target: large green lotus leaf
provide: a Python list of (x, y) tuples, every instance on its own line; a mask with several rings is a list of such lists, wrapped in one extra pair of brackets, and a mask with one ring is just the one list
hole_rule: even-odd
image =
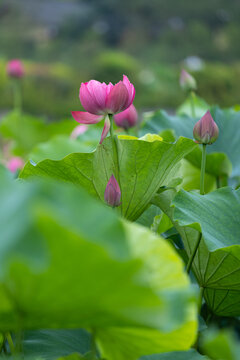
[(40, 143), (34, 147), (34, 148), (28, 156), (30, 160), (36, 163), (45, 159), (59, 160), (68, 155), (75, 152), (89, 152), (93, 151), (96, 147), (97, 143), (90, 143), (79, 140), (70, 139), (70, 137), (65, 135), (58, 135), (53, 137), (47, 142)]
[[(234, 178), (240, 176), (240, 172), (239, 153), (240, 149), (239, 136), (240, 136), (238, 132), (240, 120), (240, 111), (237, 112), (232, 109), (223, 110), (217, 107), (210, 108), (211, 113), (219, 128), (219, 137), (215, 143), (207, 147), (208, 154), (213, 154), (213, 158), (208, 155), (207, 158), (207, 172), (213, 175), (231, 174), (231, 168), (228, 159), (231, 161), (232, 167), (232, 172), (231, 176)], [(147, 113), (145, 117), (145, 124), (142, 130), (143, 133), (149, 132), (160, 133), (165, 130), (173, 129), (176, 136), (184, 136), (189, 138), (193, 138), (193, 128), (197, 120), (186, 115), (176, 116), (171, 116), (163, 111), (157, 111), (153, 113)], [(186, 158), (195, 165), (197, 164), (200, 168), (201, 152), (199, 149)], [(219, 154), (214, 154), (215, 153), (221, 153)]]
[(66, 184), (26, 182), (13, 184), (6, 179), (2, 181), (0, 189), (1, 248), (0, 289), (0, 325), (2, 331), (19, 329), (82, 328), (94, 330), (98, 344), (104, 352), (111, 353), (112, 342), (103, 336), (113, 328), (116, 338), (121, 337), (122, 330), (130, 333), (119, 345), (118, 359), (124, 360), (121, 349), (131, 344), (128, 359), (133, 360), (151, 352), (150, 343), (141, 344), (145, 334), (154, 334), (155, 352), (189, 349), (195, 339), (197, 327), (195, 297), (191, 290), (188, 278), (184, 271), (182, 261), (170, 245), (147, 229), (119, 218), (116, 213), (81, 190)]
[[(175, 196), (175, 191), (171, 190), (166, 191), (154, 199), (155, 205), (159, 205), (162, 210), (170, 217), (174, 225), (181, 235), (188, 256), (192, 253), (200, 231), (204, 234), (193, 263), (193, 269), (199, 283), (204, 289), (204, 296), (208, 305), (215, 314), (225, 316), (236, 316), (240, 315), (240, 284), (239, 280), (240, 268), (240, 190), (236, 191), (226, 187), (217, 190), (209, 194), (203, 196), (197, 193), (192, 192), (188, 193), (182, 190)], [(174, 208), (170, 206), (173, 204)]]
[[(176, 143), (171, 144), (160, 141), (151, 142), (140, 140), (118, 140), (120, 176), (119, 181), (122, 192), (120, 210), (122, 215), (131, 220), (136, 220), (144, 211), (154, 195), (161, 186), (170, 184), (178, 167), (180, 160), (197, 146), (193, 141), (180, 137)], [(71, 154), (59, 161), (47, 160), (42, 161), (35, 166), (28, 162), (20, 175), (21, 178), (25, 178), (40, 176), (48, 177), (69, 182), (86, 188), (88, 192), (98, 197), (104, 202), (104, 194), (107, 183), (112, 174), (118, 177), (112, 155), (112, 143), (110, 137), (92, 153), (77, 153)]]
[(47, 124), (42, 118), (37, 118), (26, 114), (22, 114), (16, 111), (14, 111), (6, 115), (2, 120), (0, 126), (0, 132), (3, 137), (9, 140), (13, 140), (13, 152), (18, 155), (25, 156), (31, 151), (36, 144), (46, 141), (54, 135), (61, 134), (70, 134), (76, 125), (76, 123), (72, 120), (66, 120), (58, 122), (52, 123)]
[(145, 356), (140, 358), (142, 359), (139, 360), (205, 360), (209, 359), (205, 356), (199, 354), (196, 350), (192, 349), (191, 350), (184, 352), (172, 352), (155, 355)]

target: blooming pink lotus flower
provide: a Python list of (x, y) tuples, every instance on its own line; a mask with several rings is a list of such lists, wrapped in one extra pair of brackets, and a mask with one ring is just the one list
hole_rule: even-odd
[(180, 85), (183, 90), (192, 91), (190, 90), (195, 90), (197, 89), (197, 85), (196, 81), (193, 76), (188, 73), (188, 72), (183, 69), (182, 69), (180, 77)]
[(20, 78), (24, 76), (24, 69), (23, 65), (21, 61), (17, 59), (16, 59), (9, 61), (7, 64), (7, 74), (11, 77), (16, 78)]
[(24, 162), (22, 158), (18, 157), (12, 157), (7, 163), (7, 168), (8, 168), (10, 172), (14, 173), (18, 170), (22, 169), (24, 165)]
[(88, 128), (88, 126), (86, 125), (79, 125), (75, 127), (70, 136), (71, 139), (77, 139), (79, 135), (80, 135), (86, 132)]
[(106, 187), (104, 195), (104, 199), (107, 204), (112, 207), (116, 207), (120, 205), (121, 204), (120, 200), (121, 196), (121, 191), (118, 183), (114, 175), (112, 175), (109, 180)]
[(117, 126), (121, 127), (127, 130), (128, 129), (132, 127), (136, 126), (136, 125), (138, 121), (138, 114), (136, 109), (134, 105), (132, 103), (127, 109), (122, 112), (118, 113), (119, 114), (114, 115), (114, 120)]
[(105, 117), (105, 122), (104, 127), (101, 138), (100, 143), (102, 143), (104, 139), (107, 135), (109, 131), (110, 127), (110, 121), (107, 115), (111, 114), (115, 114), (119, 112), (123, 111), (129, 107), (132, 103), (134, 99), (135, 95), (135, 88), (130, 82), (127, 76), (123, 75), (123, 80), (114, 85), (111, 83), (107, 84), (92, 80), (86, 83), (82, 83), (80, 89), (79, 95), (82, 105), (87, 112), (79, 111), (73, 111), (72, 114), (73, 118), (78, 122), (82, 124), (95, 124), (99, 122)]
[(207, 111), (203, 117), (195, 124), (193, 131), (193, 135), (197, 142), (201, 144), (210, 144), (214, 143), (217, 139), (219, 134), (219, 130), (217, 125), (214, 121), (211, 115), (210, 111)]

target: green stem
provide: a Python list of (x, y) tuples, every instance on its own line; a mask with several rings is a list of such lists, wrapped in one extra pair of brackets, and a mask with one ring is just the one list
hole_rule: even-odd
[(201, 167), (200, 184), (200, 194), (203, 195), (204, 195), (204, 178), (205, 174), (206, 160), (206, 144), (202, 144), (202, 158)]
[(204, 290), (204, 287), (201, 286), (200, 289), (199, 299), (198, 308), (198, 312), (200, 315), (202, 304)]
[(193, 262), (197, 251), (202, 237), (202, 235), (200, 232), (196, 243), (192, 253), (191, 256), (190, 256), (187, 264), (186, 271), (188, 273), (190, 272), (191, 268)]
[(195, 118), (196, 118), (195, 105), (195, 100), (194, 102), (195, 98), (195, 94), (193, 90), (192, 92), (191, 90), (190, 95), (191, 111), (192, 117)]
[(16, 353), (15, 352), (15, 348), (10, 332), (7, 332), (6, 335), (5, 335), (8, 342), (11, 353), (12, 354)]
[(20, 83), (19, 79), (14, 79), (13, 82), (13, 88), (14, 104), (14, 109), (20, 112), (21, 112), (22, 108), (22, 99), (21, 92)]
[(113, 115), (109, 114), (110, 124), (110, 134), (112, 142), (112, 146), (114, 162), (116, 170), (116, 174), (115, 175), (120, 187), (119, 170), (119, 166), (118, 149), (118, 139), (116, 135), (114, 135), (113, 122)]

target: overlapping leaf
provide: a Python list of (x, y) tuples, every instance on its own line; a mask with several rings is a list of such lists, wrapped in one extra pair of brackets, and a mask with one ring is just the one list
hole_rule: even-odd
[(193, 192), (188, 193), (182, 190), (177, 194), (172, 203), (174, 206), (174, 212), (170, 205), (174, 195), (174, 191), (168, 191), (160, 195), (156, 202), (171, 218), (175, 226), (181, 235), (188, 255), (192, 253), (200, 231), (202, 232), (203, 238), (193, 264), (194, 271), (199, 283), (204, 289), (204, 296), (209, 306), (216, 314), (226, 316), (234, 316), (240, 314), (240, 284), (239, 280), (240, 270), (240, 190), (235, 191), (227, 187), (216, 190), (209, 194), (203, 196)]

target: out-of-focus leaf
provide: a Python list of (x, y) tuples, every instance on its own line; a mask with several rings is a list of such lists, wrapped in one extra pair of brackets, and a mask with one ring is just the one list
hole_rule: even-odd
[[(129, 223), (118, 217), (114, 212), (79, 189), (66, 184), (52, 183), (13, 183), (3, 180), (0, 187), (0, 208), (1, 230), (0, 254), (1, 258), (0, 277), (0, 322), (2, 331), (22, 329), (65, 328), (84, 328), (94, 332), (102, 357), (124, 360), (127, 348), (129, 360), (137, 360), (140, 356), (154, 352), (177, 350), (187, 350), (195, 340), (197, 326), (195, 297), (191, 290), (188, 278), (183, 269), (183, 263), (173, 249), (161, 238), (139, 225)], [(143, 342), (143, 338), (154, 339)], [(116, 351), (117, 357), (112, 356)]]
[(177, 110), (177, 114), (180, 115), (186, 115), (192, 117), (192, 100), (194, 105), (194, 110), (196, 118), (198, 118), (202, 117), (207, 110), (208, 110), (210, 106), (207, 104), (205, 100), (194, 94), (193, 98), (191, 95), (186, 99), (186, 100)]
[(193, 349), (190, 350), (185, 352), (172, 352), (147, 356), (142, 357), (138, 360), (205, 360), (209, 359), (207, 357), (200, 354), (195, 350)]
[(171, 184), (179, 165), (180, 160), (197, 146), (194, 142), (188, 139), (180, 138), (176, 143), (171, 144), (160, 141), (149, 142), (141, 140), (118, 140), (118, 146), (120, 174), (120, 178), (117, 177), (118, 172), (113, 161), (112, 143), (110, 137), (92, 153), (75, 153), (70, 155), (59, 161), (45, 160), (34, 166), (29, 161), (20, 175), (21, 178), (40, 177), (48, 177), (72, 183), (83, 187), (87, 189), (89, 193), (95, 195), (104, 201), (104, 194), (106, 186), (111, 175), (114, 174), (119, 182), (121, 190), (121, 203), (120, 207), (121, 214), (130, 220), (136, 220), (145, 210), (154, 195), (161, 186)]
[(206, 354), (213, 360), (240, 360), (240, 345), (238, 340), (232, 332), (228, 330), (209, 329), (203, 332), (201, 342), (201, 347)]
[(12, 149), (15, 155), (25, 156), (31, 151), (36, 144), (46, 141), (54, 135), (63, 134), (69, 135), (72, 131), (76, 125), (73, 119), (66, 120), (54, 123), (47, 124), (43, 119), (34, 117), (26, 114), (22, 114), (18, 112), (14, 111), (6, 115), (2, 120), (0, 126), (0, 132), (3, 137), (9, 140), (13, 140)]
[(36, 163), (45, 159), (59, 160), (68, 155), (75, 152), (90, 152), (95, 149), (95, 145), (83, 142), (84, 141), (70, 139), (69, 136), (61, 135), (57, 135), (50, 139), (49, 141), (36, 145), (32, 151), (29, 155), (28, 158)]
[[(60, 357), (64, 357), (75, 352), (78, 353), (84, 354), (90, 351), (91, 345), (91, 337), (89, 333), (82, 329), (77, 330), (48, 330), (28, 331), (24, 333), (23, 350), (24, 356), (28, 356), (42, 358), (48, 360), (56, 359)], [(69, 358), (74, 355), (70, 355)]]

